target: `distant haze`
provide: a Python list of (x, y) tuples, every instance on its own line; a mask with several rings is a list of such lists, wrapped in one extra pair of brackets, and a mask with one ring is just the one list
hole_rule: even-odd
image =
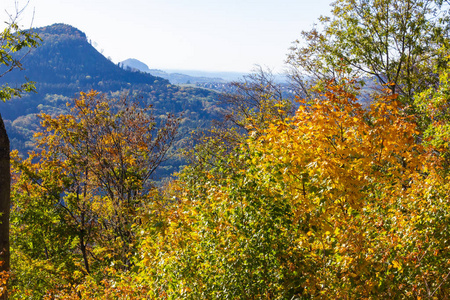
[(167, 69), (163, 71), (165, 71), (171, 73), (180, 73), (185, 74), (190, 76), (203, 77), (216, 77), (221, 78), (228, 81), (235, 81), (241, 79), (242, 79), (243, 76), (248, 74), (249, 73), (237, 72), (228, 72), (222, 71), (224, 72), (216, 71), (218, 72), (210, 71), (186, 70), (168, 69)]
[[(138, 59), (148, 65), (150, 69), (179, 70), (232, 71), (248, 73), (257, 65), (281, 71), (291, 43), (299, 37), (302, 30), (310, 30), (320, 15), (329, 15), (331, 0), (257, 0), (126, 0), (30, 0), (28, 6), (19, 21), (23, 27), (39, 27), (59, 23), (65, 23), (80, 29), (93, 41), (106, 57), (110, 57), (116, 63), (131, 57)], [(5, 11), (14, 14), (14, 3), (18, 1), (20, 7), (26, 4), (26, 0), (1, 0), (1, 22), (9, 20)]]

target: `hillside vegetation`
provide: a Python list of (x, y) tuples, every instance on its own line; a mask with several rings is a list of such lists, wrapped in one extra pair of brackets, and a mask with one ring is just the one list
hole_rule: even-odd
[[(148, 96), (141, 102), (92, 91), (82, 93), (58, 114), (46, 112), (39, 117), (42, 122), (36, 137), (36, 151), (24, 157), (12, 152), (11, 263), (8, 286), (11, 299), (444, 299), (450, 298), (450, 211), (449, 20), (448, 7), (438, 0), (336, 0), (330, 18), (322, 17), (318, 27), (302, 34), (289, 53), (293, 93), (299, 95), (294, 104), (264, 72), (243, 83), (236, 83), (234, 92), (223, 97), (226, 117), (193, 135), (183, 154), (188, 164), (164, 185), (157, 187), (150, 179), (173, 143), (176, 132), (184, 123), (170, 114), (158, 120), (160, 107), (173, 108), (173, 112), (199, 107), (206, 113), (214, 113), (218, 108), (206, 90), (183, 90), (148, 74), (122, 72), (127, 76), (141, 76), (129, 91)], [(77, 82), (91, 82), (89, 88), (105, 91), (93, 72), (85, 72), (83, 78), (58, 78), (41, 86), (47, 88), (52, 84), (78, 88)], [(114, 83), (115, 77), (106, 77), (117, 90), (126, 89), (125, 81)], [(45, 38), (46, 30), (73, 30), (65, 25), (39, 31)], [(86, 39), (80, 32), (70, 39)], [(200, 100), (191, 97), (205, 92)], [(374, 78), (367, 90), (368, 77)]]

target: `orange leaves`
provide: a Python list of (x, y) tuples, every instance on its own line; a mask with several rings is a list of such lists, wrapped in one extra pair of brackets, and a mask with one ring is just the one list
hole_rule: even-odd
[[(7, 292), (7, 286), (10, 276), (10, 272), (6, 271), (1, 271), (0, 274), (0, 297), (3, 298), (3, 297), (8, 298), (4, 296)], [(4, 261), (0, 261), (0, 266), (4, 264)]]
[[(380, 176), (379, 170), (383, 170), (399, 176), (406, 171), (403, 165), (407, 163), (412, 171), (418, 163), (419, 147), (414, 140), (414, 136), (417, 132), (415, 124), (407, 118), (402, 116), (397, 101), (390, 95), (379, 95), (367, 112), (356, 102), (356, 98), (353, 94), (346, 91), (344, 86), (335, 86), (331, 85), (321, 98), (309, 103), (302, 103), (294, 119), (286, 124), (273, 124), (262, 139), (264, 143), (256, 149), (262, 150), (272, 163), (289, 163), (292, 167), (290, 172), (306, 171), (310, 177), (320, 181), (328, 181), (331, 185), (326, 195), (333, 198), (342, 196), (354, 205), (366, 196), (361, 192), (375, 180), (374, 176)], [(271, 145), (270, 149), (264, 145)]]
[[(330, 277), (336, 271), (351, 291), (359, 281), (362, 285), (366, 277), (372, 289), (378, 289), (377, 277), (370, 277), (381, 272), (373, 269), (372, 264), (380, 269), (388, 268), (396, 274), (404, 274), (405, 267), (398, 257), (389, 265), (387, 258), (379, 259), (383, 248), (386, 254), (396, 257), (395, 253), (405, 251), (408, 244), (401, 240), (401, 235), (408, 235), (414, 232), (409, 222), (415, 218), (408, 212), (414, 210), (412, 203), (423, 205), (418, 197), (423, 171), (430, 166), (425, 150), (416, 140), (419, 131), (413, 119), (405, 114), (400, 103), (391, 94), (376, 94), (369, 109), (364, 109), (356, 102), (357, 98), (342, 85), (330, 85), (322, 97), (310, 102), (303, 101), (293, 119), (269, 125), (258, 140), (248, 139), (249, 147), (264, 159), (250, 161), (269, 173), (279, 172), (281, 181), (267, 182), (258, 174), (253, 177), (269, 189), (275, 189), (283, 185), (282, 194), (296, 210), (294, 221), (299, 222), (307, 215), (310, 229), (304, 231), (304, 237), (308, 242), (313, 252), (332, 251), (328, 263), (334, 264), (335, 268), (321, 270), (328, 279), (320, 279), (331, 285), (336, 284)], [(352, 292), (368, 295), (366, 291), (358, 288)], [(319, 260), (321, 256), (314, 254), (314, 260)]]
[[(150, 202), (157, 197), (150, 177), (164, 159), (171, 146), (178, 127), (178, 119), (170, 115), (158, 125), (149, 107), (143, 107), (139, 104), (125, 99), (109, 99), (95, 91), (80, 94), (72, 104), (70, 113), (57, 116), (41, 114), (43, 131), (36, 136), (38, 152), (29, 154), (29, 159), (21, 160), (16, 153), (12, 155), (15, 174), (13, 220), (16, 237), (14, 244), (16, 257), (19, 261), (28, 255), (36, 262), (30, 266), (22, 265), (17, 269), (24, 274), (21, 284), (28, 280), (35, 286), (51, 273), (61, 285), (68, 284), (75, 287), (80, 281), (85, 281), (84, 289), (91, 283), (85, 275), (107, 276), (101, 272), (105, 266), (112, 266), (116, 270), (127, 271), (131, 269), (138, 242), (136, 233), (142, 209), (150, 209)], [(41, 287), (36, 288), (36, 293), (43, 295), (57, 286), (47, 286), (43, 282)], [(41, 263), (49, 266), (31, 278), (27, 277), (36, 270)], [(129, 288), (125, 280), (123, 288)], [(105, 280), (105, 285), (112, 283)]]

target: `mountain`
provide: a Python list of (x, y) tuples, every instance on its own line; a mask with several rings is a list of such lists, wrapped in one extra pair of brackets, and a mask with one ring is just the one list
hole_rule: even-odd
[(11, 142), (12, 148), (18, 149), (23, 152), (32, 149), (32, 134), (39, 129), (39, 120), (37, 115), (41, 112), (56, 114), (67, 111), (66, 102), (76, 97), (82, 91), (97, 90), (116, 97), (124, 93), (152, 105), (156, 116), (160, 116), (170, 113), (179, 114), (183, 111), (181, 134), (189, 132), (198, 127), (205, 126), (212, 120), (216, 118), (221, 108), (216, 101), (218, 94), (209, 90), (204, 89), (172, 85), (168, 80), (145, 72), (125, 70), (112, 62), (99, 53), (88, 41), (85, 34), (79, 30), (71, 26), (63, 24), (55, 24), (50, 26), (33, 29), (42, 39), (41, 46), (31, 51), (22, 62), (25, 71), (15, 70), (0, 78), (0, 85), (6, 82), (13, 86), (24, 82), (26, 78), (36, 83), (37, 93), (29, 93), (18, 99), (14, 99), (6, 103), (0, 103), (0, 112), (3, 117)]
[(162, 70), (155, 69), (151, 69), (144, 63), (136, 59), (130, 58), (119, 63), (120, 66), (126, 70), (143, 72), (169, 80), (170, 83), (175, 84), (194, 84), (217, 83), (225, 84), (229, 81), (223, 79), (219, 77), (197, 76), (192, 76), (184, 74), (180, 72), (168, 73)]
[[(127, 72), (107, 59), (92, 46), (88, 42), (85, 34), (77, 29), (68, 25), (60, 24), (35, 29), (34, 30), (43, 40), (42, 45), (27, 55), (23, 61), (26, 70), (23, 72), (14, 72), (7, 80), (11, 82), (23, 80), (23, 75), (40, 84), (46, 83), (54, 86), (59, 84), (61, 89), (76, 91), (87, 87), (107, 91), (113, 89), (117, 90), (125, 87), (127, 83), (142, 84), (153, 84), (158, 83), (158, 79), (150, 74), (142, 73)], [(159, 79), (159, 84), (166, 84), (169, 82)]]
[(144, 63), (136, 59), (130, 58), (121, 62), (120, 64), (124, 69), (129, 68), (143, 72), (150, 73), (150, 70), (148, 66)]

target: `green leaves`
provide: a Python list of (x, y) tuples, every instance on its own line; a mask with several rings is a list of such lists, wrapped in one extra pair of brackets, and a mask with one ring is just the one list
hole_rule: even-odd
[[(28, 48), (35, 48), (39, 46), (39, 41), (41, 40), (38, 35), (34, 34), (31, 30), (21, 30), (17, 24), (13, 22), (6, 27), (0, 34), (0, 77), (2, 77), (8, 73), (15, 69), (23, 69), (21, 62), (21, 59), (27, 54), (23, 51)], [(35, 87), (33, 82), (27, 82), (18, 87), (11, 87), (6, 84), (0, 87), (0, 99), (5, 102), (13, 97), (20, 97), (23, 93), (35, 91)]]
[(373, 85), (381, 86), (388, 83), (392, 93), (398, 93), (401, 101), (412, 104), (414, 94), (436, 84), (437, 80), (433, 66), (442, 63), (444, 58), (439, 50), (441, 46), (448, 43), (448, 39), (445, 34), (448, 22), (447, 8), (435, 1), (410, 0), (406, 1), (374, 0), (369, 1), (353, 0), (340, 0), (333, 3), (333, 18), (325, 18), (321, 20), (322, 33), (314, 29), (309, 32), (303, 32), (303, 44), (299, 41), (289, 56), (289, 63), (297, 70), (298, 74), (294, 73), (296, 78), (302, 76), (312, 76), (311, 81), (325, 81), (334, 78), (338, 80), (343, 77), (355, 78), (368, 77), (374, 79)]

